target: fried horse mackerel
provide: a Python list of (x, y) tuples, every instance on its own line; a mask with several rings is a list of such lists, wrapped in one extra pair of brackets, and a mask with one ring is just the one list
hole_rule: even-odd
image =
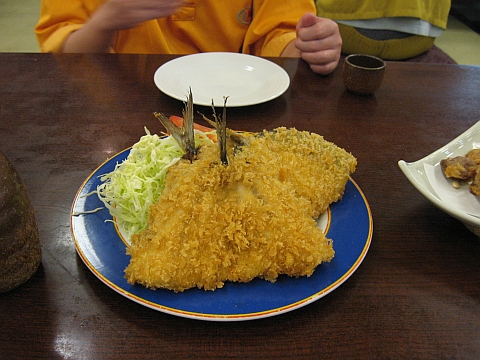
[[(356, 161), (353, 155), (325, 140), (319, 135), (293, 129), (280, 128), (255, 134), (239, 134), (225, 128), (225, 107), (221, 118), (214, 113), (215, 121), (209, 121), (216, 127), (219, 143), (206, 144), (197, 149), (189, 149), (190, 140), (184, 140), (193, 124), (192, 100), (191, 95), (184, 111), (185, 122), (181, 129), (170, 124), (165, 127), (185, 145), (186, 156), (169, 169), (165, 181), (165, 188), (158, 201), (150, 207), (148, 224), (145, 230), (132, 236), (132, 243), (126, 252), (132, 257), (125, 273), (127, 281), (132, 284), (137, 283), (152, 289), (163, 288), (179, 292), (195, 287), (211, 290), (223, 287), (225, 282), (247, 282), (257, 277), (273, 282), (282, 274), (293, 277), (310, 276), (319, 264), (330, 261), (334, 255), (333, 244), (317, 226), (315, 220), (332, 203), (341, 199), (350, 174), (355, 171)], [(170, 121), (164, 115), (156, 114), (162, 123)]]

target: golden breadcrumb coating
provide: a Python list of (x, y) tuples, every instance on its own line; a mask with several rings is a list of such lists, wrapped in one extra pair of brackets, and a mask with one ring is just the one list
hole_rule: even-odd
[(194, 287), (210, 290), (221, 288), (226, 281), (247, 282), (258, 276), (273, 282), (281, 273), (294, 277), (311, 275), (320, 263), (330, 261), (334, 255), (332, 243), (316, 225), (314, 218), (327, 209), (329, 204), (340, 199), (349, 176), (355, 169), (356, 159), (350, 154), (317, 135), (290, 129), (280, 128), (275, 130), (245, 137), (243, 145), (229, 151), (229, 166), (221, 165), (218, 145), (202, 146), (195, 161), (182, 160), (170, 168), (165, 183), (165, 189), (157, 203), (151, 206), (148, 225), (144, 231), (132, 237), (132, 245), (127, 251), (132, 259), (124, 272), (130, 284), (138, 283), (153, 289), (164, 288), (179, 292)]

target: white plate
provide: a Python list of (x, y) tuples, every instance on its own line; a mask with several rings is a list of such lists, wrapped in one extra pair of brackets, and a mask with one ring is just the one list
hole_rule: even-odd
[(182, 56), (166, 63), (157, 69), (154, 75), (154, 81), (157, 87), (164, 93), (178, 100), (186, 101), (190, 87), (193, 95), (193, 102), (197, 105), (210, 106), (213, 98), (215, 106), (223, 107), (224, 101), (223, 97), (228, 96), (227, 107), (239, 107), (263, 103), (278, 97), (288, 89), (290, 82), (290, 78), (283, 68), (268, 60), (256, 56), (234, 53), (213, 52)]
[[(439, 194), (445, 190), (432, 186), (432, 182), (429, 178), (426, 169), (429, 165), (438, 170), (441, 160), (448, 157), (463, 156), (470, 150), (476, 147), (475, 143), (480, 143), (480, 121), (446, 145), (420, 160), (410, 163), (400, 160), (398, 164), (400, 168), (410, 182), (414, 185), (417, 190), (436, 206), (448, 214), (470, 226), (480, 227), (480, 218), (470, 214), (449, 203), (445, 202)], [(471, 195), (471, 202), (474, 204), (479, 200), (473, 195)], [(452, 188), (451, 191), (460, 191)]]

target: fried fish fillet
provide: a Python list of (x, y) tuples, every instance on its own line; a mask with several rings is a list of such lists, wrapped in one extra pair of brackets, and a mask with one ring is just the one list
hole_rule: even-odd
[(220, 162), (218, 147), (214, 144), (200, 147), (196, 161), (182, 160), (170, 168), (165, 181), (165, 189), (157, 203), (151, 206), (148, 225), (144, 231), (132, 237), (132, 245), (127, 251), (132, 258), (124, 274), (130, 284), (138, 283), (152, 289), (163, 288), (180, 292), (193, 287), (214, 290), (222, 287), (226, 281), (246, 282), (258, 277), (274, 282), (280, 274), (296, 277), (311, 275), (319, 264), (330, 261), (334, 255), (332, 243), (316, 225), (314, 218), (326, 210), (329, 204), (340, 199), (349, 176), (356, 168), (356, 159), (349, 153), (317, 135), (292, 129), (279, 128), (273, 131), (244, 137), (241, 145), (229, 149), (229, 163), (227, 167)]

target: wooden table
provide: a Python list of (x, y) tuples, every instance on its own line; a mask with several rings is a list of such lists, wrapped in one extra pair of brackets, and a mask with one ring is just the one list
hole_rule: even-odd
[(284, 126), (318, 133), (354, 154), (359, 164), (353, 178), (364, 192), (373, 212), (374, 232), (370, 249), (360, 268), (339, 288), (315, 302), (292, 312), (259, 320), (232, 322), (213, 322), (187, 319), (156, 311), (135, 303), (113, 291), (94, 276), (77, 255), (70, 230), (70, 209), (77, 190), (89, 174), (103, 161), (137, 141), (144, 133), (144, 126), (155, 132), (163, 130), (151, 113), (180, 114), (184, 104), (159, 92), (152, 81), (155, 70), (172, 57), (159, 55), (88, 55), (0, 54), (0, 149), (16, 167), (27, 187), (36, 212), (43, 252), (42, 266), (24, 286), (0, 295), (0, 355), (6, 359), (61, 358), (82, 359), (157, 358), (320, 358), (480, 358), (480, 240), (456, 220), (437, 209), (415, 190), (398, 168), (397, 160), (414, 161), (441, 147), (480, 119), (480, 67), (389, 62), (384, 83), (374, 97), (361, 97), (346, 92), (341, 81), (342, 64), (331, 76), (315, 76), (300, 59), (271, 59), (286, 69), (291, 78), (291, 86), (284, 95), (270, 102), (255, 106), (228, 110), (228, 123), (231, 128), (254, 131)]

